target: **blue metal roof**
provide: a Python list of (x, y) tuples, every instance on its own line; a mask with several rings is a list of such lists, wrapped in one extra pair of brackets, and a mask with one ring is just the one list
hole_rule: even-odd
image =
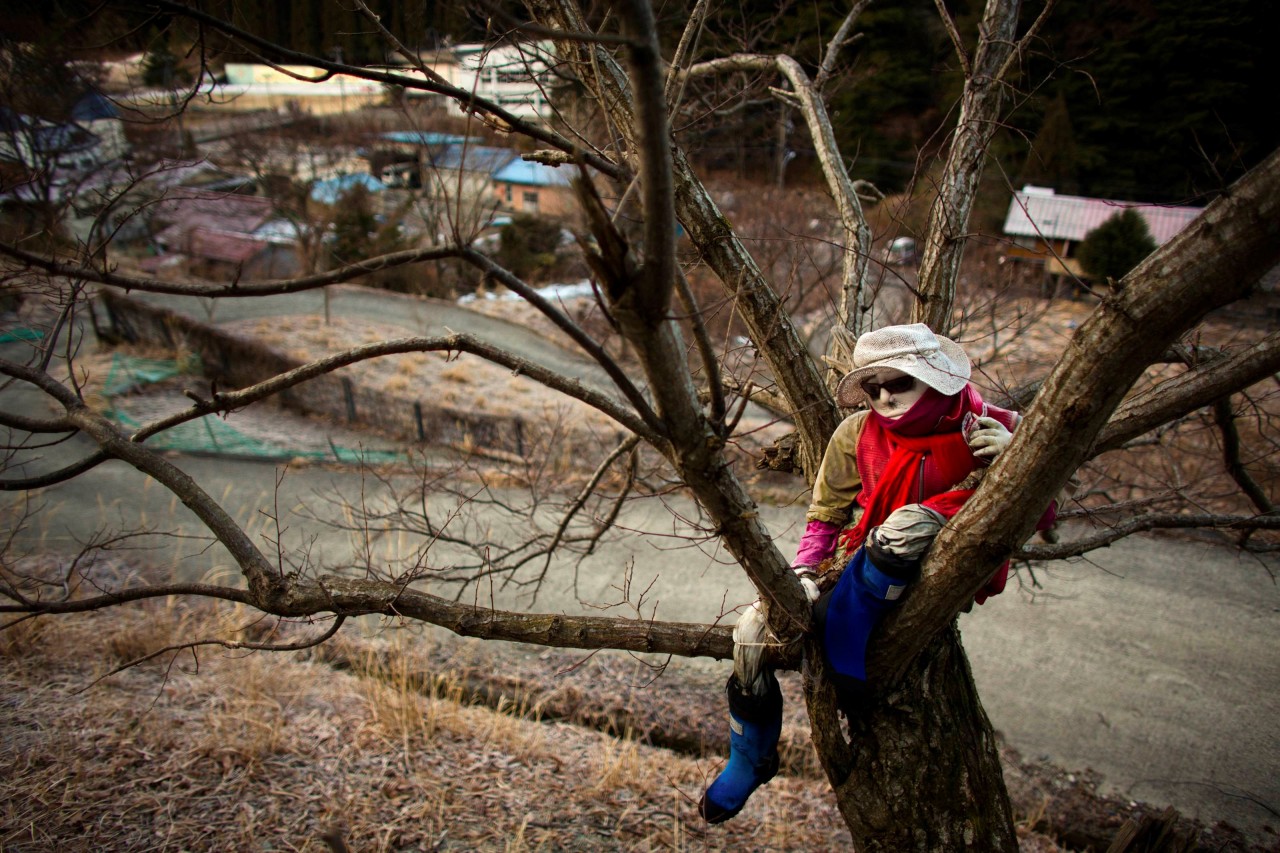
[(474, 143), (479, 142), (479, 138), (453, 134), (419, 131), (393, 131), (381, 134), (381, 138), (397, 143), (427, 146), (438, 146), (468, 142)]
[(71, 109), (70, 118), (74, 121), (91, 121), (101, 119), (120, 119), (120, 114), (114, 103), (102, 94), (95, 91), (90, 91), (80, 98)]
[(313, 200), (322, 203), (331, 205), (336, 203), (342, 195), (356, 186), (362, 186), (370, 192), (380, 192), (386, 189), (383, 183), (371, 175), (363, 173), (341, 176), (317, 183), (313, 187), (310, 195)]
[(546, 187), (561, 186), (569, 186), (576, 169), (572, 167), (554, 167), (517, 158), (494, 174), (494, 181), (523, 185)]

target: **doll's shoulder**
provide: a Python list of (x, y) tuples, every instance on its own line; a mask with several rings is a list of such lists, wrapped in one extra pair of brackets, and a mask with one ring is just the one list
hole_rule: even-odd
[(837, 427), (832, 436), (830, 443), (850, 452), (854, 452), (861, 437), (869, 416), (869, 410), (859, 410), (846, 417)]
[(845, 434), (855, 436), (861, 435), (871, 411), (864, 409), (854, 412), (846, 417), (836, 428), (836, 434)]

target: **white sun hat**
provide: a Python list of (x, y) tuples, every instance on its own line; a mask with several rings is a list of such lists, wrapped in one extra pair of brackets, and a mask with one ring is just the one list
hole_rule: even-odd
[(836, 391), (836, 401), (843, 408), (852, 408), (867, 397), (859, 385), (881, 369), (892, 368), (917, 379), (947, 396), (955, 395), (965, 387), (971, 375), (971, 362), (962, 347), (948, 338), (937, 335), (923, 323), (889, 326), (859, 336), (853, 352), (854, 368), (841, 379)]

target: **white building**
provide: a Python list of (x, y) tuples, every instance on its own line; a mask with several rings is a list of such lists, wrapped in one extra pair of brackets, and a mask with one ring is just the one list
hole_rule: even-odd
[[(519, 44), (462, 44), (442, 48), (432, 54), (423, 54), (423, 61), (450, 84), (496, 104), (522, 119), (546, 118), (551, 114), (546, 88), (551, 77), (550, 69), (555, 61), (552, 42), (528, 42)], [(460, 115), (465, 112), (464, 105), (450, 99), (446, 107), (451, 113)]]

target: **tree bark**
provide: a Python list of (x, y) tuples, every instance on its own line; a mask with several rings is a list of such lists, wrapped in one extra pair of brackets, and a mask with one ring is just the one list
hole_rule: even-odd
[(806, 650), (805, 692), (817, 751), (857, 848), (862, 853), (935, 853), (939, 851), (1012, 852), (1018, 849), (996, 738), (980, 701), (955, 624), (936, 635), (929, 648), (914, 661), (908, 674), (890, 691), (874, 699), (864, 711), (854, 713), (848, 723), (849, 738), (843, 736), (844, 722), (835, 715), (834, 698), (824, 679), (821, 649), (811, 642)]
[[(990, 142), (995, 132), (1004, 100), (1006, 82), (1002, 79), (1014, 50), (1020, 0), (989, 0), (980, 25), (979, 41), (966, 77), (957, 125), (930, 213), (917, 284), (918, 300), (912, 311), (912, 322), (923, 322), (939, 333), (946, 334), (949, 328), (956, 283), (966, 241), (969, 219), (976, 196)], [(957, 38), (957, 50), (963, 63), (967, 61)]]

